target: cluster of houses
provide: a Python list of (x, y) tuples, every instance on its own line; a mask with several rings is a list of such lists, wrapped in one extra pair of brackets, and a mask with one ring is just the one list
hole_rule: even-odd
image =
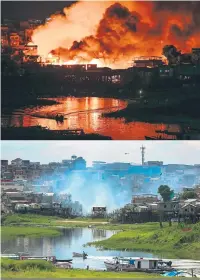
[(160, 221), (161, 216), (163, 221), (167, 220), (172, 219), (179, 221), (184, 220), (184, 221), (189, 220), (192, 222), (200, 221), (200, 186), (195, 189), (197, 197), (192, 199), (182, 199), (181, 196), (175, 198), (170, 201), (165, 202), (159, 199), (157, 195), (139, 195), (133, 196), (131, 203), (126, 205), (122, 208), (118, 210), (114, 211), (112, 215), (114, 220), (124, 223), (129, 223), (138, 222), (136, 223), (145, 222), (155, 222)]
[(24, 185), (16, 185), (10, 188), (4, 186), (1, 190), (1, 213), (6, 214), (16, 212), (25, 213), (29, 212), (47, 215), (59, 215), (65, 217), (79, 216), (82, 215), (82, 205), (77, 201), (72, 201), (71, 194), (65, 194), (57, 195), (54, 193), (47, 192), (47, 193), (28, 191), (24, 190)]

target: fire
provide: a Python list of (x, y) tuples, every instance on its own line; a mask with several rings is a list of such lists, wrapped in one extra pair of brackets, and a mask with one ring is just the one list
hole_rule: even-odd
[(63, 15), (59, 14), (52, 15), (50, 20), (46, 24), (42, 25), (35, 30), (32, 37), (33, 44), (38, 45), (38, 55), (42, 56), (44, 62), (50, 61), (49, 63), (60, 65), (69, 64), (83, 64), (94, 63), (100, 66), (106, 66), (116, 68), (125, 68), (135, 55), (148, 56), (161, 56), (164, 45), (174, 45), (184, 52), (190, 52), (192, 47), (199, 47), (200, 43), (200, 23), (199, 19), (200, 7), (200, 2), (136, 2), (113, 1), (109, 2), (105, 1), (94, 2), (86, 1), (75, 2), (75, 3), (68, 8), (64, 8)]

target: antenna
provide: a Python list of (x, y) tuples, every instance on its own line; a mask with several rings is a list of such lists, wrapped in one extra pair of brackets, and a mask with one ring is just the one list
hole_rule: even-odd
[(145, 161), (145, 149), (146, 149), (142, 144), (142, 147), (140, 147), (142, 158), (142, 165), (144, 165)]

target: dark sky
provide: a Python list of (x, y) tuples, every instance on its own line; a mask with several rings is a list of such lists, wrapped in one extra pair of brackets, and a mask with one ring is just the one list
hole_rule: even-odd
[(62, 11), (64, 7), (66, 7), (70, 5), (76, 1), (2, 1), (1, 4), (1, 11), (2, 19), (6, 18), (11, 19), (23, 20), (30, 19), (44, 19), (57, 11)]

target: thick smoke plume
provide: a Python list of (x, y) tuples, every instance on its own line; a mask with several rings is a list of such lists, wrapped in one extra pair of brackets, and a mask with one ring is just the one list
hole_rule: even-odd
[(91, 2), (79, 1), (68, 8), (64, 9), (64, 15), (58, 14), (52, 15), (51, 20), (44, 25), (36, 29), (31, 40), (38, 46), (39, 55), (47, 56), (51, 52), (58, 55), (65, 62), (74, 60), (77, 63), (87, 63), (98, 60), (99, 65), (121, 67), (127, 66), (127, 62), (132, 60), (133, 57), (142, 55), (146, 56), (162, 54), (162, 50), (165, 45), (173, 45), (184, 52), (191, 52), (191, 47), (200, 47), (200, 2), (138, 2), (108, 1)]
[(121, 207), (128, 203), (130, 203), (130, 199), (132, 191), (130, 186), (126, 186), (126, 190), (120, 190), (118, 184), (108, 180), (102, 180), (97, 178), (97, 173), (92, 176), (88, 177), (82, 172), (78, 172), (78, 175), (75, 171), (75, 173), (68, 174), (65, 181), (62, 185), (62, 187), (58, 189), (54, 188), (55, 194), (61, 194), (65, 193), (71, 194), (73, 201), (78, 201), (82, 204), (84, 213), (91, 213), (92, 207), (97, 206), (106, 207), (109, 212)]

